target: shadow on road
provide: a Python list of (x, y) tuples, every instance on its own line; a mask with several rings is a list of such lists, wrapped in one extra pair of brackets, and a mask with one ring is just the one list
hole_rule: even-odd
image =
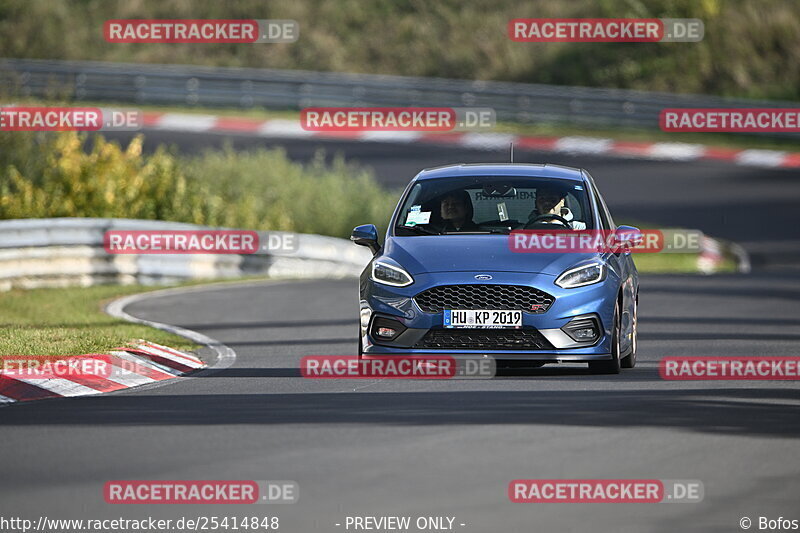
[(494, 425), (507, 424), (599, 427), (652, 427), (719, 434), (794, 437), (800, 436), (800, 411), (797, 391), (777, 388), (728, 389), (596, 391), (502, 391), (327, 393), (170, 395), (118, 395), (50, 400), (0, 409), (0, 426), (47, 425), (109, 425), (113, 426), (282, 424), (435, 425)]

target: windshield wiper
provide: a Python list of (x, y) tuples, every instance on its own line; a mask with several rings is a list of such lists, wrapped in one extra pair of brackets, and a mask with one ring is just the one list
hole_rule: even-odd
[(494, 228), (482, 230), (462, 231), (437, 231), (418, 225), (416, 226), (397, 226), (398, 229), (408, 230), (409, 231), (424, 235), (469, 235), (492, 234), (509, 234), (510, 230), (507, 228)]
[(441, 232), (426, 228), (422, 226), (417, 225), (415, 226), (398, 226), (398, 229), (408, 230), (419, 234), (428, 235), (442, 235)]
[(510, 230), (506, 228), (492, 228), (488, 229), (469, 231), (461, 231), (445, 232), (448, 234), (506, 234), (510, 233)]

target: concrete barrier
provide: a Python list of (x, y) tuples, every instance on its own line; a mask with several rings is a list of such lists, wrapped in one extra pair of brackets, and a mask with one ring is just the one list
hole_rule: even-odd
[(283, 232), (259, 232), (263, 242), (267, 234), (291, 235), (297, 245), (290, 250), (270, 250), (248, 255), (184, 254), (108, 254), (103, 245), (103, 237), (107, 230), (203, 230), (222, 229), (189, 224), (148, 220), (83, 218), (53, 218), (49, 219), (25, 219), (0, 221), (0, 291), (21, 288), (84, 286), (99, 284), (163, 284), (194, 279), (220, 279), (256, 275), (274, 278), (337, 278), (357, 276), (372, 257), (368, 250), (356, 246), (344, 239), (306, 234), (290, 234)]

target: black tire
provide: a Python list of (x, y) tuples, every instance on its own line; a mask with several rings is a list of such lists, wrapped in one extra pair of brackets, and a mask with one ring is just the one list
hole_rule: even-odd
[(621, 368), (630, 369), (635, 367), (637, 361), (636, 356), (637, 347), (638, 343), (637, 339), (638, 335), (638, 294), (634, 301), (634, 307), (632, 321), (632, 328), (631, 347), (629, 353), (621, 360)]
[(592, 361), (588, 363), (589, 369), (592, 374), (618, 374), (620, 371), (620, 352), (619, 348), (620, 326), (620, 313), (619, 304), (615, 304), (614, 321), (612, 330), (611, 351), (612, 358), (610, 360)]
[(359, 327), (358, 342), (358, 359), (362, 359), (363, 353), (363, 343), (361, 334), (361, 330)]

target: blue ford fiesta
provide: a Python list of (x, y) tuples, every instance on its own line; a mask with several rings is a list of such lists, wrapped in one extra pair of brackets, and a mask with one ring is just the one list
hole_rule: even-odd
[[(616, 226), (592, 178), (585, 170), (547, 164), (462, 164), (423, 170), (409, 183), (391, 219), (383, 247), (379, 244), (376, 226), (369, 224), (354, 228), (351, 240), (372, 250), (374, 257), (360, 277), (360, 322), (359, 353), (360, 357), (406, 354), (436, 354), (486, 356), (538, 366), (545, 363), (587, 363), (593, 373), (618, 373), (621, 368), (632, 368), (636, 363), (638, 276), (629, 248), (641, 243), (641, 231), (628, 226)], [(605, 230), (618, 246), (540, 253), (522, 253), (509, 245), (515, 230)]]

